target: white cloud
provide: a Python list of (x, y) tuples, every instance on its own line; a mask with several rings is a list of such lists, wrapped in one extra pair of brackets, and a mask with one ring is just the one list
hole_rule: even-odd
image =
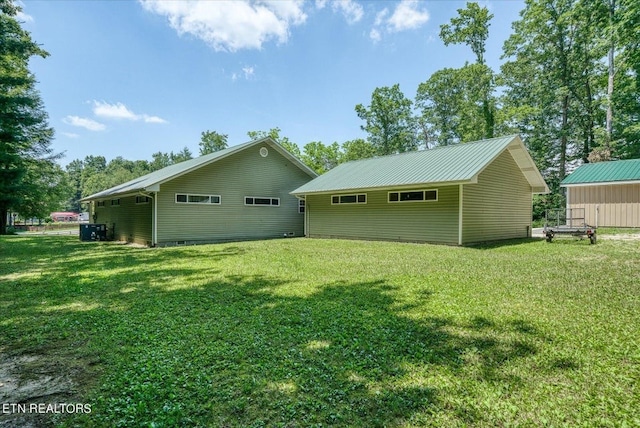
[(332, 0), (331, 5), (333, 10), (341, 12), (349, 24), (353, 24), (361, 20), (364, 14), (362, 6), (356, 2), (352, 0)]
[(247, 80), (251, 79), (255, 74), (255, 68), (252, 66), (246, 66), (242, 68), (242, 72), (241, 73), (237, 72), (232, 73), (231, 77), (233, 81), (235, 81), (242, 77)]
[(379, 42), (381, 39), (381, 35), (379, 31), (375, 28), (373, 28), (370, 32), (369, 36), (374, 42), (375, 43)]
[(405, 30), (415, 29), (426, 23), (430, 17), (428, 11), (419, 9), (419, 2), (416, 0), (402, 0), (395, 9), (394, 12), (387, 22), (389, 29), (394, 32), (397, 32)]
[(304, 24), (307, 17), (303, 10), (303, 0), (284, 1), (280, 0), (236, 1), (199, 1), (139, 0), (145, 10), (166, 17), (170, 26), (180, 34), (190, 34), (206, 42), (216, 50), (232, 52), (243, 49), (260, 49), (264, 43), (274, 40), (284, 44), (288, 39), (291, 26)]
[(62, 136), (63, 135), (69, 138), (78, 138), (79, 136), (78, 134), (67, 132), (62, 132)]
[(328, 0), (316, 0), (315, 4), (317, 9), (323, 9), (326, 5)]
[(420, 8), (420, 2), (416, 0), (402, 0), (396, 7), (390, 17), (388, 8), (386, 8), (377, 13), (373, 28), (370, 32), (369, 36), (375, 44), (381, 40), (384, 26), (387, 32), (391, 33), (415, 29), (425, 24), (430, 19), (430, 15), (426, 9)]
[(130, 110), (127, 106), (122, 103), (118, 102), (114, 104), (93, 100), (93, 112), (96, 116), (109, 119), (121, 119), (135, 121), (143, 120), (146, 123), (166, 123), (165, 120), (157, 116), (152, 116), (145, 114), (137, 114)]
[(93, 100), (93, 112), (96, 116), (101, 117), (112, 119), (117, 119), (138, 120), (140, 117), (131, 111), (122, 103), (110, 104)]
[(72, 126), (81, 127), (91, 131), (101, 131), (106, 129), (105, 125), (91, 119), (74, 116), (66, 116), (62, 121), (67, 124)]

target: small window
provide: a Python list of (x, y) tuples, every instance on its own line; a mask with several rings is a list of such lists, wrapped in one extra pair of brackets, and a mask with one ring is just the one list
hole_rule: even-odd
[(401, 192), (388, 192), (388, 202), (414, 202), (433, 201), (437, 201), (437, 196), (438, 192), (435, 188), (431, 190), (407, 191)]
[(150, 198), (145, 196), (136, 196), (135, 203), (138, 204), (146, 204), (150, 202)]
[(367, 194), (351, 194), (349, 195), (332, 195), (331, 200), (333, 204), (366, 204), (367, 200)]
[(111, 202), (111, 206), (119, 206), (120, 204), (120, 199), (112, 199)]
[(305, 200), (301, 199), (299, 199), (298, 209), (300, 214), (304, 214), (305, 212)]
[(252, 206), (280, 206), (280, 198), (262, 197), (245, 197), (245, 205)]
[(209, 205), (213, 204), (217, 205), (221, 204), (221, 195), (213, 195), (191, 194), (176, 194), (176, 203), (196, 204), (203, 205), (209, 204)]
[(105, 201), (103, 200), (101, 201), (97, 201), (96, 206), (99, 207), (105, 207)]

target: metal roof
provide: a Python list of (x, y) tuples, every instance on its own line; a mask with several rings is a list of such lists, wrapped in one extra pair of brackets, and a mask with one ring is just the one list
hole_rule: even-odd
[(291, 154), (279, 144), (269, 137), (266, 137), (234, 146), (202, 156), (172, 165), (137, 178), (81, 199), (81, 201), (87, 201), (142, 192), (159, 191), (159, 185), (187, 173), (222, 159), (226, 157), (258, 144), (268, 144), (279, 152), (311, 177), (317, 177), (316, 173)]
[(583, 164), (561, 182), (561, 186), (567, 186), (583, 184), (595, 184), (610, 183), (632, 181), (640, 181), (640, 159), (634, 159), (630, 160), (625, 160)]
[(521, 140), (517, 135), (489, 139), (463, 144), (437, 147), (432, 149), (379, 157), (343, 163), (290, 193), (297, 195), (343, 191), (408, 187), (418, 185), (435, 184), (473, 183), (482, 171), (505, 150), (509, 151), (531, 185), (534, 193), (548, 193), (548, 188)]

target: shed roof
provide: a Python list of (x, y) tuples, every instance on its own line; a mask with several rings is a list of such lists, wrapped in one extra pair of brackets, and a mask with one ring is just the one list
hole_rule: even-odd
[(635, 181), (640, 181), (640, 159), (613, 161), (583, 164), (561, 182), (561, 186), (566, 187), (577, 185), (616, 183)]
[(438, 147), (428, 150), (410, 152), (355, 161), (342, 164), (293, 191), (292, 194), (297, 195), (343, 191), (409, 187), (427, 184), (462, 184), (475, 182), (479, 173), (503, 152), (508, 150), (531, 185), (534, 193), (548, 193), (548, 188), (521, 140), (517, 135), (488, 139), (469, 143)]
[(210, 164), (253, 146), (260, 144), (268, 144), (279, 152), (311, 177), (316, 177), (317, 174), (270, 137), (266, 137), (241, 144), (169, 166), (97, 193), (90, 195), (80, 200), (87, 201), (142, 192), (155, 191), (159, 191), (159, 185), (163, 183)]

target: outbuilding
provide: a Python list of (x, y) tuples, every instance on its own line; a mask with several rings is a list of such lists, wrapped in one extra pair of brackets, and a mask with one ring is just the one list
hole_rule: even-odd
[(307, 236), (422, 242), (462, 245), (488, 241), (527, 237), (531, 235), (532, 207), (532, 194), (547, 193), (549, 189), (519, 136), (515, 135), (473, 142), (344, 163), (291, 192), (305, 202), (305, 230)]
[(567, 208), (575, 212), (583, 213), (586, 223), (593, 226), (614, 227), (640, 227), (640, 159), (634, 159), (583, 164), (561, 182), (561, 186), (566, 188), (566, 200)]
[(116, 240), (131, 242), (154, 246), (271, 238), (287, 236), (301, 236), (303, 232), (304, 206), (296, 197), (289, 195), (291, 191), (318, 175), (271, 138), (262, 138), (170, 166), (82, 199), (90, 204), (93, 223), (106, 224), (108, 231), (107, 236)]

